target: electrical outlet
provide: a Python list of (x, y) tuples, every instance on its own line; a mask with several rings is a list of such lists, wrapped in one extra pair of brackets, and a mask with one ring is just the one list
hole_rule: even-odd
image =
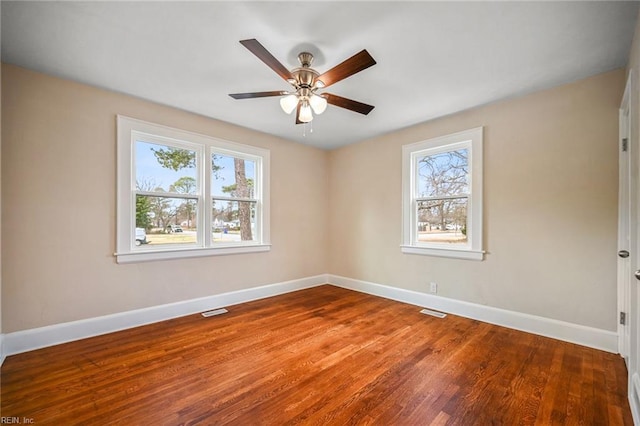
[(431, 282), (430, 285), (430, 293), (435, 294), (437, 293), (437, 283), (433, 282)]

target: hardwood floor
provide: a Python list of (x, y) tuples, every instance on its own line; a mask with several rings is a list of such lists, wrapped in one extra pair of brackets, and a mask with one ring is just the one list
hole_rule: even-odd
[(330, 425), (359, 424), (406, 425), (546, 425), (557, 424), (614, 425), (633, 424), (626, 396), (626, 369), (620, 356), (450, 315), (443, 319), (420, 314), (416, 307), (327, 285), (227, 308), (230, 313), (207, 318), (195, 315), (8, 357), (2, 366), (1, 415), (33, 419), (34, 424), (75, 425), (143, 425), (220, 424), (251, 425), (313, 424)]

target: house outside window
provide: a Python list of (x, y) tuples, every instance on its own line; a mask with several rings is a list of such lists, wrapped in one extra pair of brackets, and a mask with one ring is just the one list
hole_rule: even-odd
[(483, 127), (473, 129), (404, 146), (403, 147), (403, 242), (401, 250), (405, 253), (478, 260), (483, 260), (484, 254), (482, 247), (482, 157)]
[(117, 259), (118, 263), (263, 251), (269, 250), (269, 151), (122, 116), (118, 116), (118, 164)]

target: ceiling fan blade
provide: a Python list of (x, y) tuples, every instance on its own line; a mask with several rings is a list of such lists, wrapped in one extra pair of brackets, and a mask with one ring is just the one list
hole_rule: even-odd
[(241, 40), (240, 43), (246, 47), (250, 51), (272, 69), (285, 80), (292, 79), (293, 77), (289, 70), (282, 64), (263, 46), (255, 39), (249, 39), (247, 40)]
[(335, 83), (376, 64), (376, 62), (365, 49), (317, 77), (316, 81), (319, 80), (323, 82), (325, 88)]
[(328, 103), (333, 105), (366, 115), (374, 109), (374, 106), (366, 104), (353, 100), (336, 95), (328, 93), (324, 93), (322, 96), (326, 98)]
[(303, 122), (299, 120), (300, 113), (301, 107), (301, 103), (299, 102), (296, 109), (295, 117), (296, 123), (295, 121), (296, 126), (298, 124), (304, 124)]
[(259, 92), (241, 93), (229, 94), (232, 98), (237, 99), (245, 99), (265, 97), (278, 96), (282, 96), (287, 94), (289, 92), (283, 91), (268, 91), (266, 92)]

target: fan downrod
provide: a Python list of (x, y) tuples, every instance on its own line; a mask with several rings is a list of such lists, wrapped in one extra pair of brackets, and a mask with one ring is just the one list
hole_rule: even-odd
[(302, 67), (294, 68), (291, 72), (293, 78), (288, 81), (297, 89), (295, 90), (312, 88), (316, 85), (316, 80), (319, 75), (317, 71), (310, 67), (314, 58), (312, 54), (308, 52), (301, 52), (297, 57)]

